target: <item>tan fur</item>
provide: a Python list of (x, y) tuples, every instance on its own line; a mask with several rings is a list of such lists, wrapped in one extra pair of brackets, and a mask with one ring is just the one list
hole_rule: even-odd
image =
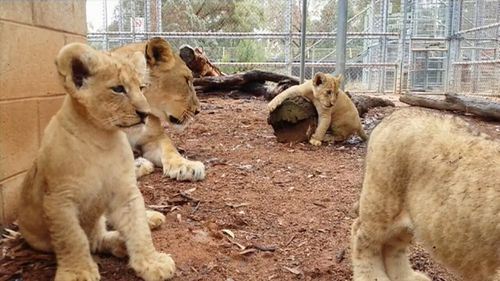
[(302, 96), (311, 101), (314, 105), (318, 114), (318, 125), (309, 142), (315, 146), (320, 146), (329, 127), (332, 129), (334, 134), (334, 141), (344, 141), (353, 134), (357, 134), (364, 140), (368, 139), (362, 127), (357, 109), (351, 100), (340, 88), (342, 82), (342, 78), (319, 72), (317, 72), (312, 80), (309, 80), (300, 85), (293, 86), (287, 89), (275, 97), (268, 105), (269, 112), (273, 111), (287, 99), (296, 96)]
[(415, 109), (403, 109), (384, 119), (372, 132), (368, 146), (365, 176), (360, 199), (359, 216), (352, 226), (352, 261), (355, 281), (400, 281), (431, 280), (426, 275), (412, 270), (407, 256), (409, 244), (412, 238), (423, 244), (439, 262), (463, 276), (466, 281), (500, 281), (500, 143), (470, 129), (467, 124), (459, 118)]
[[(58, 264), (55, 281), (87, 280), (100, 280), (97, 264), (91, 258), (91, 252), (108, 252), (121, 257), (128, 253), (130, 265), (140, 277), (147, 281), (166, 280), (174, 275), (175, 264), (169, 255), (157, 252), (154, 248), (148, 223), (153, 227), (161, 223), (162, 214), (151, 212), (146, 215), (143, 198), (137, 186), (134, 170), (133, 155), (125, 135), (120, 129), (126, 127), (143, 127), (144, 120), (139, 113), (149, 113), (149, 106), (140, 89), (147, 76), (146, 64), (142, 53), (137, 53), (127, 60), (117, 55), (99, 52), (84, 44), (74, 43), (63, 47), (56, 58), (57, 69), (67, 93), (63, 106), (51, 120), (45, 131), (37, 158), (26, 176), (22, 186), (21, 206), (18, 217), (19, 228), (24, 238), (34, 249), (55, 252)], [(117, 230), (106, 231), (105, 215), (112, 227)]]
[[(178, 54), (174, 53), (170, 45), (164, 40), (160, 38), (153, 38), (147, 42), (130, 44), (112, 51), (112, 52), (128, 56), (136, 52), (142, 52), (146, 58), (150, 74), (150, 85), (145, 90), (144, 94), (151, 108), (152, 114), (149, 119), (145, 130), (137, 130), (127, 132), (129, 140), (132, 146), (137, 147), (143, 152), (143, 157), (152, 162), (157, 166), (163, 168), (164, 175), (174, 179), (196, 181), (204, 179), (205, 175), (205, 168), (203, 163), (199, 161), (193, 161), (183, 158), (177, 150), (171, 140), (165, 132), (162, 123), (168, 122), (172, 125), (183, 128), (199, 111), (200, 105), (193, 86), (193, 78), (191, 70), (187, 67)], [(136, 172), (138, 176), (144, 174), (143, 170)]]

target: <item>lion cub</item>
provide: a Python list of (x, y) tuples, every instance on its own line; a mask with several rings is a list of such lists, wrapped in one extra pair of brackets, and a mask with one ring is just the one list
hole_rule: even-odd
[(342, 76), (337, 77), (319, 72), (315, 74), (313, 79), (307, 81), (302, 84), (290, 87), (275, 97), (268, 105), (269, 112), (272, 112), (287, 99), (296, 96), (303, 96), (313, 103), (318, 114), (318, 126), (309, 141), (312, 145), (319, 146), (322, 142), (328, 128), (332, 128), (334, 135), (334, 141), (344, 141), (353, 134), (357, 134), (364, 140), (368, 139), (362, 127), (357, 109), (351, 100), (340, 88), (342, 81)]
[[(126, 136), (121, 129), (142, 126), (150, 108), (140, 90), (147, 77), (146, 64), (143, 55), (139, 53), (128, 60), (116, 55), (99, 52), (84, 44), (74, 43), (62, 48), (56, 58), (56, 65), (64, 87), (68, 94), (60, 110), (51, 120), (45, 131), (40, 150), (33, 165), (27, 174), (22, 185), (22, 198), (18, 221), (20, 231), (28, 243), (35, 249), (55, 252), (58, 264), (55, 281), (79, 280), (92, 281), (100, 279), (97, 265), (92, 258), (91, 252), (108, 252), (122, 257), (128, 252), (130, 265), (140, 277), (147, 281), (156, 281), (168, 279), (174, 275), (175, 264), (169, 255), (157, 252), (153, 245), (143, 198), (137, 186), (132, 152)], [(106, 231), (105, 217), (116, 231)]]
[(413, 237), (419, 242), (443, 264), (463, 276), (466, 281), (500, 281), (500, 143), (484, 135), (473, 132), (464, 121), (456, 117), (413, 109), (402, 109), (385, 118), (372, 132), (368, 147), (364, 180), (359, 205), (359, 218), (353, 223), (351, 247), (354, 281), (431, 281), (428, 277), (412, 269), (408, 259), (408, 247)]

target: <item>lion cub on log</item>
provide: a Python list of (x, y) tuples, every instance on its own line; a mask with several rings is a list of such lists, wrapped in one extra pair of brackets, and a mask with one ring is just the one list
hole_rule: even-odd
[[(18, 221), (21, 234), (33, 248), (43, 251), (55, 252), (58, 264), (55, 281), (83, 280), (92, 281), (100, 279), (97, 265), (92, 258), (91, 252), (109, 252), (117, 256), (123, 256), (128, 252), (130, 265), (140, 277), (147, 281), (157, 281), (169, 279), (174, 275), (175, 265), (170, 256), (156, 251), (153, 245), (143, 198), (136, 184), (133, 155), (125, 133), (120, 129), (142, 126), (149, 111), (149, 105), (140, 90), (148, 75), (144, 55), (139, 53), (127, 60), (117, 55), (99, 52), (84, 44), (74, 43), (62, 48), (56, 58), (56, 65), (63, 85), (68, 94), (61, 108), (51, 120), (45, 131), (40, 150), (33, 165), (27, 174), (22, 185), (22, 195)], [(106, 231), (105, 217), (116, 231)]]
[(352, 228), (352, 262), (355, 281), (431, 281), (428, 277), (412, 269), (407, 256), (409, 244), (413, 237), (419, 242), (443, 264), (461, 275), (468, 281), (500, 281), (500, 143), (483, 134), (473, 132), (464, 121), (456, 117), (414, 109), (402, 109), (384, 119), (373, 131), (369, 140), (364, 180), (360, 198), (359, 215)]
[(287, 99), (296, 96), (303, 96), (313, 103), (318, 114), (318, 126), (309, 141), (312, 145), (320, 146), (328, 128), (332, 128), (334, 141), (343, 141), (354, 134), (358, 134), (363, 140), (367, 140), (368, 138), (362, 127), (357, 109), (351, 100), (340, 88), (343, 79), (342, 76), (338, 77), (323, 73), (317, 72), (312, 80), (308, 80), (302, 84), (293, 86), (287, 89), (275, 97), (268, 105), (269, 112), (272, 112)]

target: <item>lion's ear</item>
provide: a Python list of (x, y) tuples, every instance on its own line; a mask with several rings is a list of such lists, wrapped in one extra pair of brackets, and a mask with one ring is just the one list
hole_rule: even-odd
[(162, 65), (162, 67), (166, 67), (168, 69), (173, 67), (175, 60), (174, 56), (173, 51), (169, 43), (163, 39), (158, 37), (156, 37), (149, 40), (146, 45), (145, 54), (147, 64), (151, 67)]
[(99, 57), (97, 51), (87, 45), (80, 43), (72, 43), (63, 47), (59, 52), (56, 58), (56, 63), (57, 69), (63, 81), (63, 85), (70, 94), (73, 94), (84, 86), (87, 79), (92, 76), (99, 63)]
[(324, 73), (320, 72), (317, 72), (314, 76), (313, 81), (313, 85), (317, 87), (318, 86), (322, 84), (323, 84), (325, 78), (326, 78)]

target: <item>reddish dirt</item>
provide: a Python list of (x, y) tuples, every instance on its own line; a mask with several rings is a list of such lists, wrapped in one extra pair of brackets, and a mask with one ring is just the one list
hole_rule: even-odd
[[(319, 148), (306, 144), (277, 144), (270, 126), (266, 124), (265, 102), (257, 99), (239, 100), (208, 97), (202, 99), (202, 112), (185, 132), (172, 132), (173, 140), (188, 158), (204, 161), (207, 167), (207, 179), (199, 183), (179, 182), (163, 178), (160, 168), (139, 180), (147, 205), (169, 205), (166, 210), (167, 223), (160, 229), (153, 232), (155, 245), (160, 250), (172, 254), (178, 268), (175, 280), (351, 280), (349, 239), (353, 205), (360, 191), (366, 143), (325, 145)], [(26, 249), (19, 258), (1, 265), (2, 271), (19, 272), (9, 280), (51, 280), (55, 272), (53, 255), (41, 255)], [(140, 280), (126, 264), (126, 260), (103, 256), (98, 256), (102, 280)], [(458, 281), (429, 258), (422, 249), (414, 247), (411, 257), (414, 267), (428, 273), (434, 280)], [(470, 121), (496, 138), (500, 138), (500, 125), (468, 117)], [(370, 129), (393, 108), (371, 110), (365, 119)], [(189, 196), (178, 196), (181, 191)], [(234, 239), (228, 237), (233, 232)], [(225, 234), (221, 230), (230, 230)]]

